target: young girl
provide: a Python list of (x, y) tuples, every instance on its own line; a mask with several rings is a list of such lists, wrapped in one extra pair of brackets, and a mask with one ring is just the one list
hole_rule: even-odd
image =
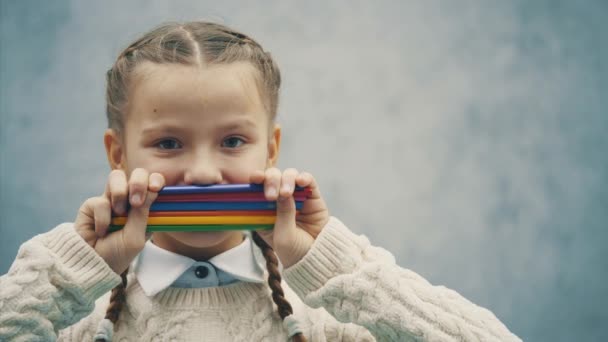
[[(245, 35), (218, 24), (195, 22), (164, 25), (146, 34), (123, 51), (107, 74), (107, 112), (109, 127), (103, 137), (111, 170), (103, 195), (85, 200), (73, 224), (68, 222), (23, 244), (9, 272), (0, 278), (0, 341), (23, 341), (284, 341), (290, 338), (301, 341), (520, 341), (489, 311), (477, 306), (450, 289), (432, 285), (414, 272), (398, 267), (391, 253), (371, 245), (366, 237), (353, 234), (343, 223), (329, 213), (313, 175), (293, 169), (281, 171), (276, 168), (282, 132), (275, 122), (281, 78), (276, 64), (257, 42)], [(145, 231), (149, 208), (163, 185), (207, 184), (263, 183), (266, 199), (278, 202), (274, 230), (248, 233), (239, 231), (205, 232), (158, 232), (149, 237)], [(295, 185), (312, 188), (312, 195), (297, 216), (293, 196)], [(124, 230), (108, 233), (112, 213), (129, 215)]]

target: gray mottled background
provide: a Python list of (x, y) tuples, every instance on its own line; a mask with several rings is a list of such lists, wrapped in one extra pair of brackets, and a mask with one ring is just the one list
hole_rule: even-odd
[(144, 31), (166, 20), (208, 19), (228, 24), (257, 38), (277, 59), (284, 77), (279, 119), (285, 130), (280, 166), (311, 171), (319, 180), (332, 212), (353, 229), (394, 253), (401, 266), (415, 270), (435, 284), (444, 284), (492, 311), (515, 333), (529, 341), (604, 341), (608, 339), (608, 249), (608, 110), (608, 3), (604, 1), (335, 1), (293, 2), (277, 1), (228, 3), (205, 1), (1, 1), (0, 73), (1, 151), (0, 273), (6, 273), (22, 241), (72, 219), (83, 200), (101, 192), (109, 170), (103, 149), (104, 111), (104, 74), (122, 48)]

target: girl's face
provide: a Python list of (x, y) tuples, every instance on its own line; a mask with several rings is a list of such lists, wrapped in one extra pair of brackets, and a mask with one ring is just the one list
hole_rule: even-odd
[[(165, 177), (166, 185), (202, 185), (236, 183), (249, 183), (249, 176), (256, 170), (263, 170), (275, 164), (278, 156), (280, 137), (280, 127), (269, 123), (269, 114), (265, 111), (254, 77), (255, 70), (250, 63), (242, 62), (207, 66), (202, 68), (184, 65), (143, 63), (137, 67), (128, 98), (123, 140), (112, 130), (106, 131), (106, 145), (110, 162), (113, 168), (121, 168), (129, 176), (134, 169), (143, 168), (150, 172), (159, 172)], [(224, 231), (220, 232), (164, 232), (154, 233), (154, 243), (165, 249), (200, 260), (207, 259), (241, 243), (243, 237), (240, 231)]]

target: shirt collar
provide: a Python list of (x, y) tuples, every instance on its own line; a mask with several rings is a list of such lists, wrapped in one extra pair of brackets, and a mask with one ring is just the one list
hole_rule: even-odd
[[(132, 264), (136, 278), (147, 296), (152, 296), (169, 287), (187, 270), (196, 262), (194, 259), (160, 248), (149, 240)], [(264, 283), (264, 268), (253, 246), (253, 242), (249, 234), (244, 234), (244, 239), (241, 244), (212, 258), (207, 261), (216, 267), (242, 281), (260, 283)]]

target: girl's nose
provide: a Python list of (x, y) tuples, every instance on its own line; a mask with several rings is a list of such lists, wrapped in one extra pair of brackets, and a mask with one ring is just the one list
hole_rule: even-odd
[(184, 181), (186, 185), (204, 185), (221, 184), (223, 180), (221, 169), (210, 157), (199, 157), (194, 159), (184, 174)]

